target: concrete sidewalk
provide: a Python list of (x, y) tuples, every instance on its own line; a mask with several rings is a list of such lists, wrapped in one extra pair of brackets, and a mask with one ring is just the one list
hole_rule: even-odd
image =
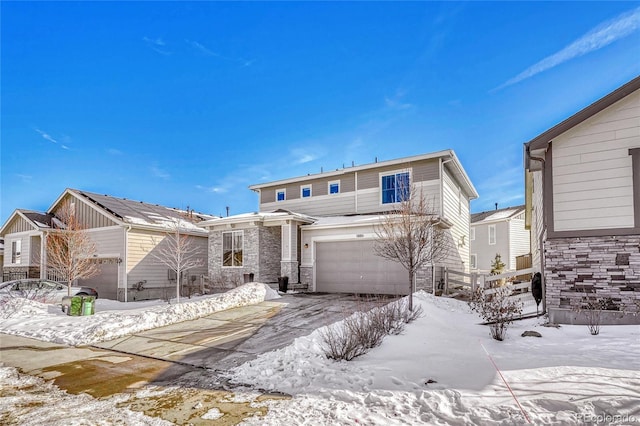
[(22, 373), (40, 377), (46, 380), (53, 380), (58, 387), (74, 394), (87, 393), (97, 398), (130, 391), (152, 382), (157, 384), (170, 383), (195, 369), (165, 361), (150, 359), (129, 354), (122, 354), (90, 347), (75, 347), (40, 341), (12, 335), (0, 334), (0, 362), (5, 365), (17, 368)]

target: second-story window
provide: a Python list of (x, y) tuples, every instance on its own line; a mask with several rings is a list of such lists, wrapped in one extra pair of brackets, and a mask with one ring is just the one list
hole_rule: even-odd
[(328, 193), (331, 194), (336, 194), (340, 193), (340, 182), (338, 181), (333, 181), (328, 183)]
[(475, 241), (475, 228), (471, 227), (473, 228), (470, 228), (470, 241)]
[(311, 185), (303, 185), (305, 186), (301, 186), (301, 197), (304, 198), (311, 197), (312, 193), (312, 189)]
[(278, 189), (280, 190), (276, 190), (276, 201), (285, 201), (286, 199), (286, 190), (284, 189)]
[(408, 199), (410, 195), (410, 182), (409, 171), (396, 173), (381, 176), (381, 196), (382, 204), (395, 203), (403, 201)]
[(496, 226), (494, 225), (489, 225), (488, 228), (488, 244), (491, 245), (495, 245), (496, 243)]

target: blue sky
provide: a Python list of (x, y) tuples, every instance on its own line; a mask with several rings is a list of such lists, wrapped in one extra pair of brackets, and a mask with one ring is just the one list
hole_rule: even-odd
[(480, 194), (471, 207), (476, 211), (523, 203), (522, 144), (640, 74), (640, 2), (354, 2), (280, 2), (276, 3), (166, 2), (1, 2), (1, 172), (0, 219), (3, 223), (15, 208), (45, 210), (68, 187), (214, 214), (224, 214), (226, 205), (235, 214), (258, 210), (257, 194), (247, 189), (247, 185), (360, 164), (453, 148)]

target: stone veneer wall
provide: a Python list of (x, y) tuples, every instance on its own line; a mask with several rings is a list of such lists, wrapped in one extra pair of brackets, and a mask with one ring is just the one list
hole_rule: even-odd
[[(634, 323), (640, 321), (640, 235), (626, 236), (589, 237), (552, 239), (545, 241), (545, 277), (547, 309), (552, 322), (583, 323), (575, 309), (580, 307), (586, 297), (607, 298), (620, 312), (607, 313), (609, 323)], [(627, 313), (624, 317), (621, 312)]]
[(311, 267), (305, 266), (301, 266), (300, 269), (300, 278), (299, 280), (301, 284), (305, 284), (308, 285), (308, 291), (311, 291), (316, 289), (312, 289), (313, 277), (313, 268)]
[[(2, 271), (3, 275), (6, 274), (9, 280), (20, 278), (24, 278), (22, 274), (26, 273), (28, 278), (40, 278), (40, 266), (5, 266)], [(11, 278), (10, 275), (15, 274), (16, 278)]]
[(253, 273), (255, 281), (267, 283), (276, 282), (280, 272), (281, 240), (279, 226), (273, 227), (256, 226), (244, 229), (243, 262), (243, 267), (222, 267), (222, 233), (230, 231), (214, 231), (210, 232), (208, 243), (209, 250), (208, 265), (208, 272), (211, 279), (215, 281), (222, 281), (228, 286), (242, 284), (246, 273)]
[(258, 228), (259, 234), (259, 249), (260, 253), (259, 264), (259, 281), (265, 283), (275, 283), (281, 272), (281, 263), (280, 265), (282, 247), (281, 234), (281, 226), (274, 226), (266, 227), (262, 226)]

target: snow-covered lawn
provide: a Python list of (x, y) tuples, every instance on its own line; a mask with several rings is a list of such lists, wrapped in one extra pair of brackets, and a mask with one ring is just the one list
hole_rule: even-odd
[[(466, 303), (419, 293), (415, 296), (425, 312), (424, 316), (408, 326), (402, 335), (386, 337), (383, 344), (366, 355), (349, 362), (333, 362), (322, 355), (320, 331), (298, 339), (290, 346), (264, 355), (231, 371), (231, 380), (295, 395), (293, 401), (269, 402), (271, 409), (266, 417), (247, 421), (256, 424), (303, 424), (309, 418), (316, 424), (496, 424), (526, 423), (527, 419), (535, 423), (585, 424), (591, 421), (607, 424), (621, 420), (625, 424), (640, 424), (640, 326), (604, 326), (599, 336), (591, 336), (585, 326), (542, 327), (543, 319), (530, 319), (513, 324), (503, 342), (492, 340), (487, 327), (478, 325), (479, 318), (470, 312)], [(537, 330), (543, 337), (520, 337), (524, 330)], [(504, 381), (496, 369), (501, 371)]]
[[(386, 337), (381, 346), (350, 362), (335, 362), (323, 357), (319, 330), (308, 336), (296, 339), (290, 346), (264, 355), (229, 372), (230, 381), (291, 394), (293, 399), (253, 403), (269, 405), (269, 413), (264, 417), (246, 418), (246, 424), (375, 424), (379, 425), (434, 424), (523, 424), (528, 420), (537, 424), (640, 424), (640, 326), (603, 326), (599, 336), (591, 336), (585, 326), (542, 327), (543, 319), (530, 319), (513, 324), (503, 342), (492, 341), (487, 327), (478, 325), (479, 320), (463, 302), (416, 293), (416, 303), (423, 307), (425, 315), (408, 326), (402, 335)], [(226, 294), (178, 305), (148, 306), (131, 310), (108, 311), (104, 305), (95, 316), (71, 318), (38, 306), (0, 322), (0, 331), (43, 339), (54, 342), (78, 344), (118, 337), (133, 332), (202, 316), (206, 312), (264, 300), (269, 290), (262, 285), (252, 284)], [(69, 402), (92, 408), (117, 422), (152, 424), (154, 420), (116, 407), (121, 400), (95, 400), (87, 397), (48, 392), (23, 392), (12, 397), (0, 397), (0, 411), (17, 406), (26, 407), (33, 397), (52, 410)], [(18, 387), (28, 379), (5, 367), (0, 369), (0, 390)], [(542, 333), (542, 338), (519, 336), (526, 329)], [(84, 424), (94, 424), (96, 416), (87, 414)], [(107, 401), (113, 401), (113, 413), (108, 415)], [(51, 386), (40, 381), (38, 386)]]

